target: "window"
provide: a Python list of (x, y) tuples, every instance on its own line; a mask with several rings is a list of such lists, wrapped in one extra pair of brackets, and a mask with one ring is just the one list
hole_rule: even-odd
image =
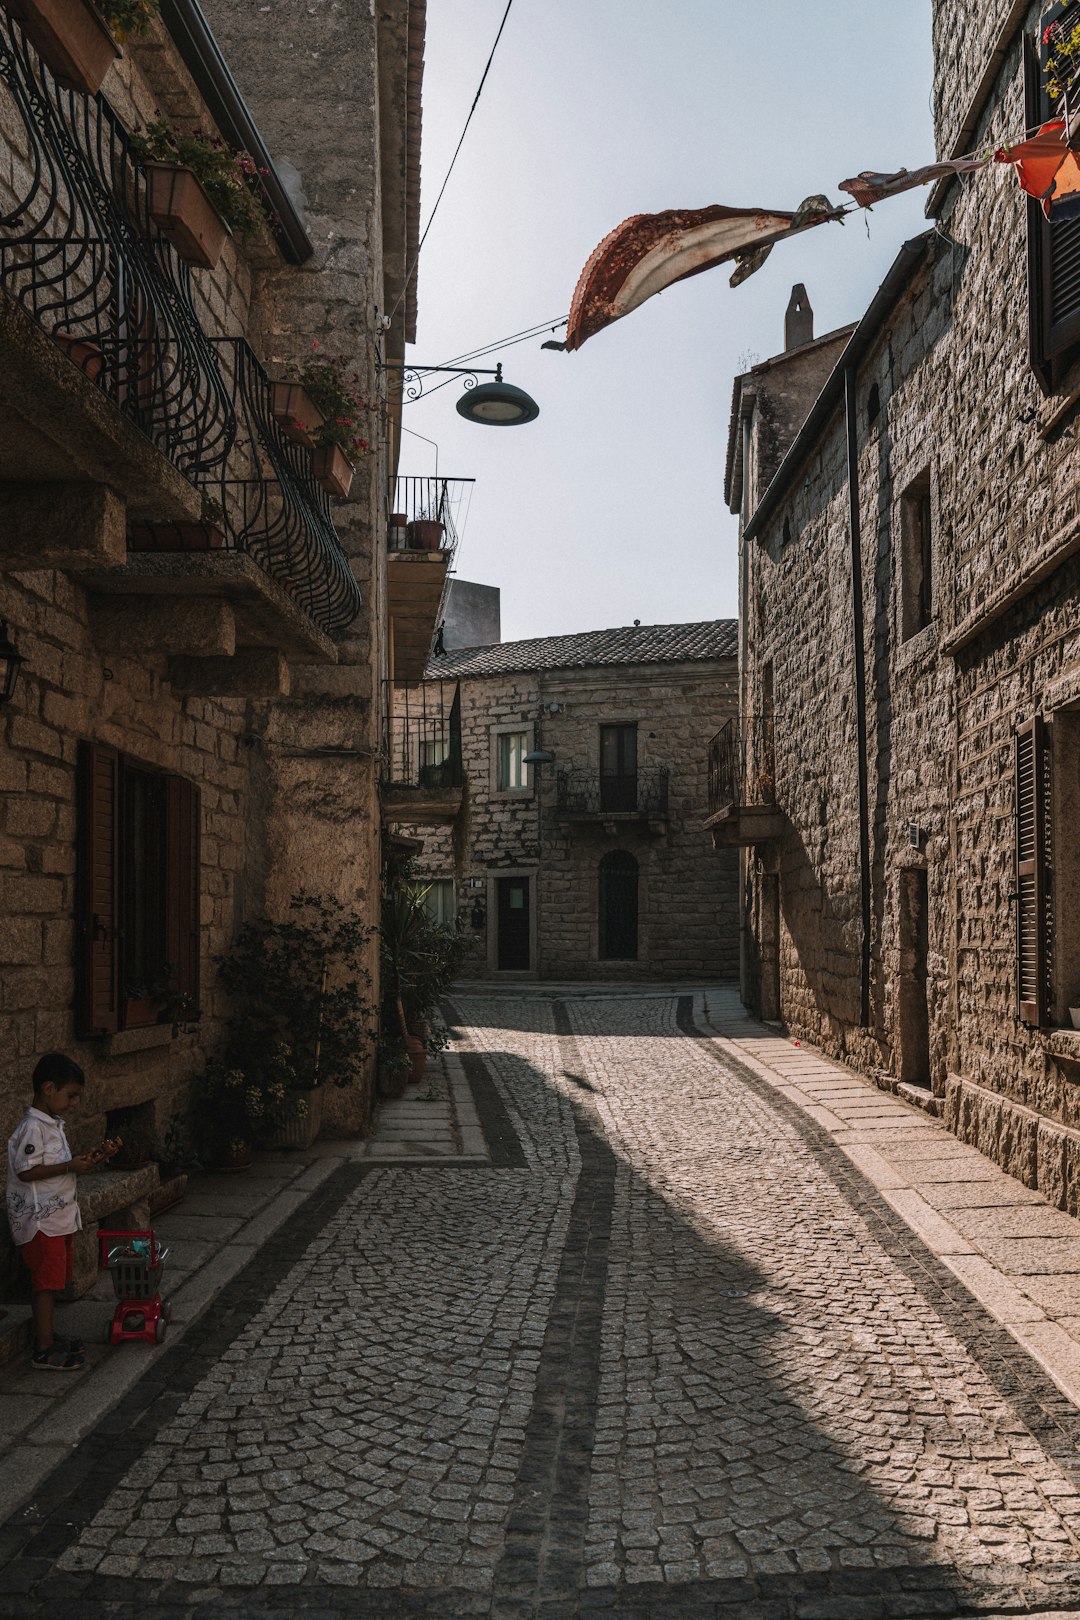
[(1048, 1022), (1051, 997), (1054, 935), (1051, 754), (1045, 721), (1039, 716), (1017, 729), (1015, 737), (1015, 872), (1017, 1012), (1021, 1022), (1037, 1027)]
[[(1029, 331), (1032, 367), (1045, 391), (1053, 391), (1080, 350), (1080, 218), (1049, 224), (1038, 201), (1032, 197), (1028, 203)], [(1027, 36), (1025, 52), (1025, 87), (1028, 124), (1034, 128), (1061, 112), (1051, 102), (1044, 87), (1042, 59), (1037, 41)], [(1063, 13), (1059, 3), (1046, 12), (1040, 21), (1039, 40), (1048, 26)]]
[(454, 879), (433, 878), (420, 880), (426, 885), (426, 892), (424, 896), (424, 907), (432, 921), (440, 926), (453, 927), (456, 923), (456, 904)]
[(600, 728), (600, 807), (602, 811), (635, 811), (637, 807), (637, 724), (604, 724)]
[(146, 766), (100, 744), (80, 743), (78, 762), (77, 961), (77, 1033), (83, 1037), (154, 1024), (171, 1016), (180, 997), (186, 1011), (195, 1012), (199, 988), (199, 791), (190, 782)]
[(523, 762), (528, 749), (528, 735), (526, 731), (501, 732), (497, 738), (497, 787), (499, 791), (525, 790), (528, 786), (528, 766)]
[(901, 639), (906, 640), (930, 624), (933, 614), (933, 512), (929, 471), (925, 471), (906, 489), (901, 498), (900, 522), (901, 530)]

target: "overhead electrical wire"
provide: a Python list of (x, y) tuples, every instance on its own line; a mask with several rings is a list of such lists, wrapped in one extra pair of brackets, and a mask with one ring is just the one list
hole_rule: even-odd
[(444, 194), (481, 95), (514, 0), (507, 0), (507, 4), (471, 106), (452, 158), (403, 284), (390, 316), (391, 321), (398, 311), (416, 272), (420, 255)]

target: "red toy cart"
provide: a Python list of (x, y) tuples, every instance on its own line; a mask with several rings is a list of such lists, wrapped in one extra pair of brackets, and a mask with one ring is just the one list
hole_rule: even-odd
[(98, 1230), (102, 1266), (111, 1273), (117, 1302), (109, 1333), (109, 1343), (115, 1345), (125, 1340), (138, 1339), (159, 1344), (164, 1340), (172, 1308), (161, 1298), (160, 1285), (167, 1250), (159, 1249), (153, 1230)]

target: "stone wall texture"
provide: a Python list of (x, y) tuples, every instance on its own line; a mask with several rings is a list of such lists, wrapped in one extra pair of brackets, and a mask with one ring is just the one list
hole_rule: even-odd
[[(1010, 171), (990, 170), (946, 193), (941, 225), (858, 369), (857, 411), (871, 857), (871, 1018), (860, 1025), (859, 827), (848, 476), (843, 400), (791, 480), (784, 501), (757, 538), (742, 540), (742, 582), (747, 612), (744, 705), (763, 706), (770, 672), (775, 704), (778, 797), (789, 824), (779, 849), (781, 1011), (789, 1027), (891, 1083), (911, 1076), (912, 1050), (926, 1052), (925, 1073), (952, 1129), (1065, 1208), (1079, 1116), (1080, 1036), (1069, 1027), (1068, 1003), (1080, 999), (1072, 942), (1076, 838), (1058, 816), (1054, 853), (1059, 935), (1048, 1025), (1032, 1029), (1018, 1018), (1014, 899), (1016, 877), (1014, 735), (1036, 713), (1047, 718), (1059, 800), (1079, 771), (1071, 718), (1080, 693), (1080, 577), (1076, 439), (1067, 411), (1080, 374), (1074, 362), (1045, 397), (1028, 362), (1027, 206)], [(961, 14), (942, 4), (934, 6), (939, 149), (947, 150), (1010, 7)], [(904, 611), (912, 589), (908, 493), (930, 494), (933, 543), (932, 615), (926, 627), (912, 632)], [(1000, 136), (1025, 124), (1019, 35), (1009, 44), (979, 127)], [(912, 932), (910, 906), (925, 882), (926, 939)], [(868, 392), (876, 383), (881, 411), (871, 420)]]
[[(476, 949), (466, 974), (476, 979), (497, 976), (494, 879), (510, 871), (531, 875), (536, 937), (530, 976), (551, 980), (734, 979), (738, 965), (737, 857), (715, 854), (703, 825), (707, 812), (707, 740), (737, 711), (735, 659), (708, 661), (566, 669), (465, 679), (461, 682), (465, 801), (459, 824), (454, 829), (406, 828), (425, 842), (417, 869), (428, 878), (455, 878), (461, 920), (475, 933)], [(665, 766), (670, 773), (668, 816), (565, 818), (557, 808), (557, 774), (573, 765), (598, 773), (601, 724), (637, 724), (639, 771)], [(615, 849), (632, 854), (639, 864), (639, 953), (637, 961), (601, 960), (598, 923), (600, 861)], [(494, 740), (500, 727), (521, 727), (534, 745), (554, 752), (557, 763), (536, 768), (527, 792), (499, 793), (493, 779)]]

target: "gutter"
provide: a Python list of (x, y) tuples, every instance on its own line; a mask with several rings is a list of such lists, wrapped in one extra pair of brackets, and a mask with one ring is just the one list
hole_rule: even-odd
[(938, 232), (930, 230), (904, 243), (885, 279), (855, 330), (757, 507), (746, 524), (744, 534), (747, 539), (756, 539), (775, 514), (803, 462), (808, 458), (836, 408), (845, 399), (847, 374), (856, 369), (881, 331), (907, 286), (914, 271), (926, 256)]
[(270, 229), (285, 260), (297, 266), (310, 260), (315, 250), (300, 215), (284, 185), (252, 115), (234, 79), (197, 0), (162, 0), (161, 17), (224, 139), (236, 149), (249, 152), (260, 171), (260, 184), (272, 212)]

